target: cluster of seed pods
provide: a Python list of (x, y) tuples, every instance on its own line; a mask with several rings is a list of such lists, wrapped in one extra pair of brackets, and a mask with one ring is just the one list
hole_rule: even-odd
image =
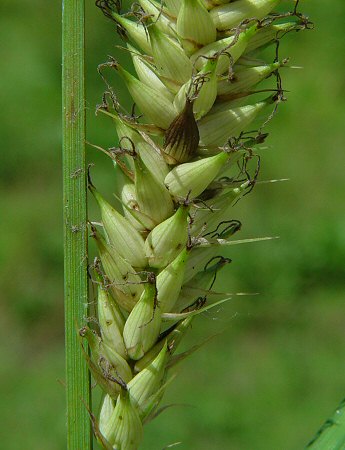
[[(233, 205), (253, 187), (258, 173), (257, 164), (251, 167), (250, 160), (259, 161), (259, 147), (268, 135), (261, 130), (284, 97), (279, 70), (289, 62), (279, 59), (277, 49), (281, 38), (290, 31), (308, 28), (308, 19), (297, 11), (298, 2), (291, 2), (291, 12), (281, 13), (279, 0), (166, 0), (161, 4), (154, 0), (140, 0), (125, 14), (117, 1), (98, 0), (97, 4), (114, 23), (122, 36), (127, 40), (126, 49), (131, 56), (136, 74), (132, 75), (114, 59), (100, 66), (101, 71), (108, 65), (122, 78), (137, 108), (137, 114), (127, 112), (120, 106), (111, 88), (99, 110), (112, 118), (119, 140), (119, 146), (108, 151), (114, 162), (117, 185), (117, 208), (108, 203), (89, 180), (89, 187), (100, 208), (102, 226), (91, 225), (92, 235), (98, 247), (99, 257), (94, 264), (95, 281), (98, 287), (97, 314), (97, 330), (84, 326), (79, 334), (87, 339), (92, 354), (86, 357), (95, 380), (104, 392), (100, 416), (94, 419), (95, 434), (104, 449), (137, 450), (142, 439), (144, 424), (153, 418), (168, 383), (172, 367), (185, 357), (187, 353), (175, 354), (180, 342), (195, 316), (227, 300), (227, 295), (215, 302), (210, 301), (216, 273), (231, 260), (219, 256), (223, 247), (233, 242), (232, 237), (241, 227), (241, 223), (233, 218)], [(270, 62), (263, 60), (265, 47), (272, 47)], [(268, 78), (273, 81), (269, 89), (257, 86)]]

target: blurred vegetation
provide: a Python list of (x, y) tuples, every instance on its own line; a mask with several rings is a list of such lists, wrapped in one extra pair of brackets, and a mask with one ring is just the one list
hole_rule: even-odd
[[(345, 51), (343, 30), (345, 7), (343, 0), (320, 2), (305, 0), (301, 5), (317, 25), (314, 31), (289, 35), (282, 41), (281, 56), (291, 56), (291, 65), (302, 66), (303, 70), (284, 70), (284, 85), (289, 101), (281, 107), (269, 130), (268, 149), (263, 152), (261, 179), (290, 178), (290, 182), (261, 185), (234, 208), (234, 216), (243, 222), (242, 238), (256, 236), (280, 236), (279, 240), (232, 247), (230, 255), (234, 262), (217, 283), (234, 292), (261, 292), (255, 296), (237, 297), (228, 305), (197, 320), (189, 337), (189, 345), (219, 330), (224, 332), (178, 368), (181, 374), (170, 388), (165, 403), (179, 403), (147, 427), (143, 450), (154, 450), (181, 440), (180, 448), (191, 450), (293, 450), (302, 448), (345, 394), (344, 288), (345, 254), (344, 166), (345, 162), (345, 80), (344, 75)], [(60, 2), (3, 0), (0, 5), (1, 109), (0, 131), (2, 148), (0, 209), (1, 213), (0, 258), (2, 277), (0, 282), (1, 392), (0, 425), (2, 429), (2, 447), (8, 449), (60, 450), (65, 448), (63, 322), (60, 79)], [(96, 70), (97, 65), (118, 52), (114, 26), (104, 18), (90, 1), (87, 6), (87, 79), (88, 141), (106, 147), (116, 145), (116, 137), (110, 121), (94, 114), (95, 105), (100, 101), (104, 86)], [(105, 193), (110, 193), (114, 182), (111, 162), (90, 147), (89, 159), (97, 165), (93, 172), (96, 185)], [(95, 217), (95, 206), (90, 204), (90, 216)]]

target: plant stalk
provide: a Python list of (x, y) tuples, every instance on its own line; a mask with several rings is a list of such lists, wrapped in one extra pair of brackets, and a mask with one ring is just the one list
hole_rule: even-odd
[(63, 116), (63, 181), (64, 235), (65, 319), (66, 379), (67, 413), (67, 450), (90, 450), (92, 446), (91, 425), (87, 409), (90, 405), (90, 376), (78, 338), (77, 327), (81, 325), (87, 313), (88, 296), (87, 257), (87, 196), (85, 142), (85, 98), (84, 75), (84, 49), (85, 9), (84, 0), (64, 0), (62, 15), (62, 86)]

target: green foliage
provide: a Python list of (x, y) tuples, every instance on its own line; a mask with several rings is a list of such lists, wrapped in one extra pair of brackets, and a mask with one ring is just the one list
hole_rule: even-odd
[(87, 203), (86, 151), (85, 147), (86, 131), (85, 98), (85, 58), (84, 54), (85, 40), (85, 11), (84, 2), (80, 0), (64, 0), (62, 15), (62, 102), (63, 168), (63, 219), (64, 249), (64, 300), (65, 322), (66, 400), (66, 412), (67, 446), (68, 450), (91, 450), (91, 426), (88, 409), (91, 405), (91, 395), (90, 376), (79, 339), (76, 330), (76, 326), (82, 323), (89, 310), (88, 305), (88, 254)]

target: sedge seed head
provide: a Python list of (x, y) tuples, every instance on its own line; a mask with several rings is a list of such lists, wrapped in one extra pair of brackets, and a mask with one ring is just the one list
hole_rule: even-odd
[[(102, 111), (112, 117), (121, 143), (127, 139), (133, 151), (115, 159), (117, 168), (125, 174), (118, 178), (118, 195), (124, 212), (115, 210), (93, 189), (94, 194), (100, 207), (106, 239), (93, 232), (103, 266), (106, 291), (101, 291), (98, 300), (98, 319), (101, 337), (88, 333), (96, 359), (104, 358), (108, 365), (121, 371), (121, 382), (117, 384), (107, 378), (95, 361), (88, 361), (98, 383), (106, 393), (100, 417), (101, 432), (113, 448), (120, 450), (136, 450), (142, 438), (142, 423), (151, 419), (166, 387), (166, 370), (185, 355), (171, 357), (189, 328), (194, 314), (203, 311), (217, 274), (230, 260), (219, 256), (221, 247), (228, 244), (242, 224), (233, 217), (233, 205), (254, 187), (260, 169), (260, 157), (256, 149), (268, 135), (263, 129), (274, 116), (279, 105), (285, 100), (280, 71), (284, 63), (277, 42), (289, 32), (311, 27), (309, 20), (298, 11), (299, 3), (287, 14), (276, 12), (281, 0), (165, 0), (163, 5), (156, 0), (139, 0), (127, 14), (120, 14), (117, 2), (104, 0), (102, 9), (115, 21), (120, 33), (131, 42), (127, 45), (136, 72), (135, 76), (112, 59), (112, 66), (123, 80), (136, 107), (131, 113), (124, 114), (113, 95), (113, 108), (106, 104)], [(259, 86), (267, 77), (272, 81), (269, 98)], [(272, 58), (268, 60), (261, 50), (272, 45)], [(115, 377), (113, 369), (107, 374)]]

